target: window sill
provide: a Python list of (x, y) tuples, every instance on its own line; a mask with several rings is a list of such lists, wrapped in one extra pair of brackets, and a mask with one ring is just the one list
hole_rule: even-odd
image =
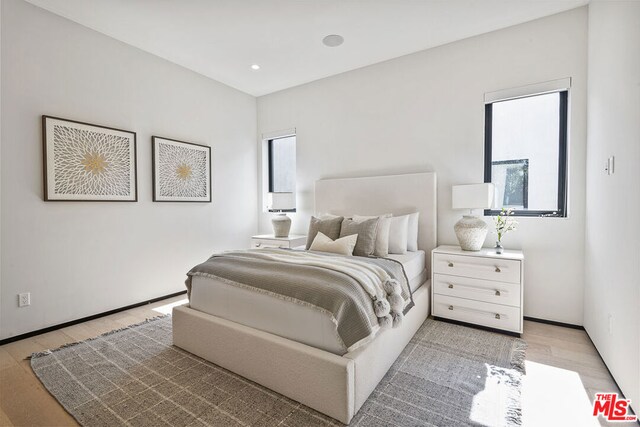
[[(565, 218), (568, 216), (564, 213), (559, 211), (544, 211), (526, 210), (517, 211), (519, 210), (514, 210), (510, 217), (522, 217), (545, 218)], [(498, 216), (501, 212), (501, 210), (484, 210), (484, 216)]]

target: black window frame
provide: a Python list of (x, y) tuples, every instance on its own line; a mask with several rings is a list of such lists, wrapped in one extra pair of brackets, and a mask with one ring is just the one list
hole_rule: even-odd
[[(563, 218), (567, 217), (567, 189), (568, 185), (567, 174), (568, 163), (567, 150), (568, 124), (568, 90), (557, 91), (559, 94), (559, 125), (558, 190), (558, 210), (514, 210), (514, 216), (529, 217), (554, 217)], [(493, 101), (495, 102), (485, 104), (485, 114), (484, 183), (491, 183), (492, 173), (492, 111), (493, 103), (502, 101)], [(495, 209), (487, 209), (483, 212), (485, 216), (494, 216), (499, 214), (501, 210)], [(528, 96), (544, 95), (548, 93), (541, 93), (539, 94), (533, 94)]]
[(267, 141), (268, 157), (268, 190), (270, 193), (273, 192), (273, 183), (274, 179), (273, 164), (273, 143), (275, 139), (274, 137), (274, 139), (270, 139)]
[[(282, 139), (296, 136), (295, 134), (283, 136), (267, 139), (267, 166), (268, 172), (267, 176), (268, 182), (268, 193), (274, 193), (273, 186), (274, 177), (273, 166), (273, 143), (279, 139)], [(292, 213), (296, 212), (296, 208), (291, 209), (283, 210), (279, 212), (290, 212)]]

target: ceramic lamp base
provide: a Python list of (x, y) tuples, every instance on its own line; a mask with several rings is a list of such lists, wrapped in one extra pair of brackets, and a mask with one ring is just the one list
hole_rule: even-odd
[(288, 237), (291, 226), (291, 219), (285, 214), (277, 214), (272, 220), (272, 224), (274, 232), (274, 237)]
[(462, 249), (468, 251), (479, 251), (483, 246), (488, 230), (488, 226), (482, 218), (471, 215), (465, 215), (455, 224), (454, 228), (457, 238)]

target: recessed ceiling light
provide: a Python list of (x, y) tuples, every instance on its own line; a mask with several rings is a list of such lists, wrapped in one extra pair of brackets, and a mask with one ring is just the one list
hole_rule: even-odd
[(251, 69), (255, 70), (259, 70), (260, 68), (261, 67), (257, 64), (253, 64), (252, 66), (251, 64)]
[(335, 47), (339, 46), (344, 43), (344, 39), (341, 35), (331, 34), (333, 35), (328, 35), (322, 39), (323, 44), (329, 47)]

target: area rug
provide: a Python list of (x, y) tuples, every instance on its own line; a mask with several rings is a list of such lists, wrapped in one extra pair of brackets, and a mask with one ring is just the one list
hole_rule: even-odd
[[(31, 360), (32, 369), (47, 389), (82, 426), (105, 426), (341, 426), (338, 422), (296, 402), (199, 358), (172, 345), (171, 317), (165, 316), (105, 334), (99, 337), (41, 353), (33, 353)], [(516, 426), (521, 424), (520, 394), (526, 344), (523, 340), (504, 335), (433, 320), (427, 319), (385, 377), (350, 424), (357, 426)]]

